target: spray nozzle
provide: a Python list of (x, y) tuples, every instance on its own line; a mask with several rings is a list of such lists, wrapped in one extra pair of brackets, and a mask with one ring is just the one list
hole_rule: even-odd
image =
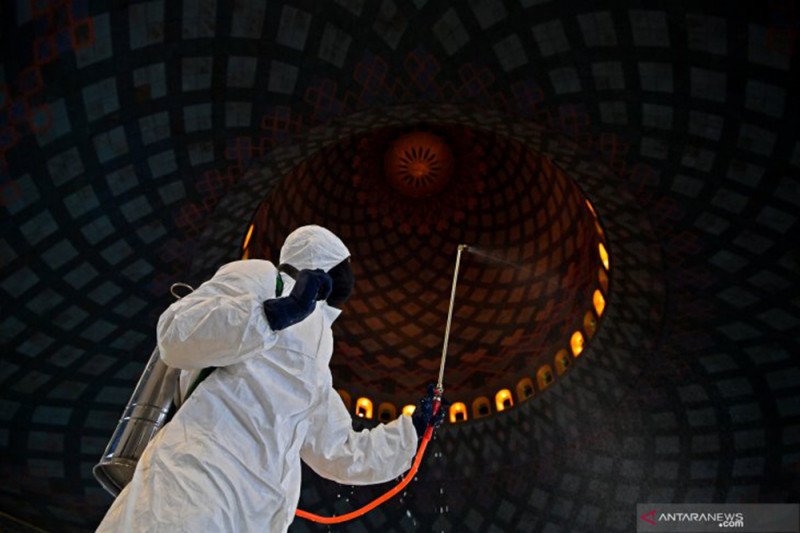
[(464, 251), (468, 249), (470, 247), (466, 244), (459, 244), (458, 247), (458, 251)]

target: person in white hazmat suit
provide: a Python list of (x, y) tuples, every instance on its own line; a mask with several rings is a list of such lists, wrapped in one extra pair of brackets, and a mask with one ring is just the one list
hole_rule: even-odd
[(266, 260), (240, 260), (225, 265), (196, 290), (170, 306), (161, 316), (156, 330), (161, 357), (168, 365), (191, 371), (208, 367), (217, 367), (189, 396), (173, 417), (147, 446), (130, 481), (110, 507), (97, 531), (106, 532), (284, 532), (294, 518), (301, 487), (301, 459), (320, 475), (343, 484), (357, 485), (387, 482), (409, 469), (420, 438), (428, 422), (438, 426), (444, 411), (434, 418), (429, 409), (356, 433), (352, 428), (350, 415), (333, 386), (328, 364), (334, 347), (331, 327), (354, 284), (348, 249), (336, 235), (320, 226), (304, 226), (289, 234), (280, 252), (280, 270)]

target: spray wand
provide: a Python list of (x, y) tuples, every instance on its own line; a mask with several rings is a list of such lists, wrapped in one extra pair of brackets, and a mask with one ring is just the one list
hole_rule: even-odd
[[(330, 517), (325, 517), (297, 509), (296, 516), (315, 522), (325, 524), (334, 524), (349, 521), (365, 514), (391, 498), (404, 489), (416, 475), (428, 444), (432, 437), (434, 428), (432, 424), (429, 424), (423, 436), (411, 467), (400, 483), (379, 497), (360, 508), (347, 514)], [(447, 319), (438, 379), (434, 392), (432, 407), (433, 420), (441, 408), (443, 392), (443, 379), (453, 311), (461, 256), (462, 252), (468, 249), (468, 245), (464, 244), (458, 245)]]
[[(458, 244), (457, 253), (452, 283), (448, 314), (447, 318), (443, 345), (437, 384), (434, 390), (433, 407), (433, 415), (436, 416), (441, 407), (441, 403), (444, 391), (443, 384), (444, 370), (445, 368), (453, 311), (461, 256), (462, 252), (468, 249), (468, 245), (464, 244)], [(426, 431), (425, 436), (432, 435), (433, 428), (430, 424)]]

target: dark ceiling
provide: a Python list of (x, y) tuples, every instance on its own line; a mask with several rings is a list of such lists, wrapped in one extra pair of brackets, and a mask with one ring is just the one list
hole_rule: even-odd
[[(362, 259), (358, 289), (365, 303), (387, 298), (380, 281), (405, 282), (402, 260), (430, 277), (432, 313), (441, 317), (454, 247), (462, 239), (501, 249), (515, 260), (540, 259), (542, 252), (526, 256), (526, 193), (502, 195), (501, 179), (527, 184), (522, 164), (498, 173), (516, 143), (540, 165), (546, 157), (591, 200), (602, 220), (613, 265), (606, 312), (579, 363), (546, 391), (495, 416), (444, 427), (433, 442), (417, 483), (402, 497), (342, 530), (501, 531), (627, 531), (633, 528), (636, 502), (779, 502), (800, 500), (799, 258), (797, 246), (800, 162), (797, 39), (800, 5), (790, 0), (744, 3), (621, 2), (360, 0), (329, 2), (187, 1), (112, 2), (18, 0), (1, 4), (0, 133), (2, 344), (0, 378), (0, 524), (5, 529), (88, 530), (95, 526), (111, 501), (90, 475), (154, 343), (154, 326), (174, 281), (201, 282), (223, 262), (240, 257), (243, 236), (263, 201), (296, 190), (281, 224), (364, 221), (347, 236)], [(488, 167), (479, 207), (427, 234), (402, 229), (402, 218), (381, 223), (367, 194), (360, 204), (352, 175), (353, 139), (384, 128), (407, 128), (417, 124), (455, 124), (479, 133)], [(306, 472), (301, 505), (315, 512), (344, 512), (380, 489), (338, 487)], [(413, 325), (401, 300), (397, 318), (378, 306), (351, 307), (350, 322)], [(332, 362), (343, 383), (356, 388), (387, 370), (344, 365)], [(478, 313), (494, 313), (494, 332), (511, 324), (491, 294), (483, 311), (481, 298), (464, 300)], [(497, 271), (497, 291), (520, 292), (528, 281), (503, 278), (499, 267), (472, 264), (483, 273)], [(292, 228), (277, 225), (259, 240), (267, 251)], [(561, 289), (546, 301), (555, 313), (572, 303)], [(350, 330), (353, 349), (368, 351), (367, 335)], [(436, 346), (397, 343), (397, 357)], [(430, 374), (408, 367), (411, 390)], [(326, 153), (332, 157), (320, 174), (312, 171)], [(431, 322), (431, 334), (441, 339), (441, 318)], [(301, 183), (317, 195), (304, 202)]]

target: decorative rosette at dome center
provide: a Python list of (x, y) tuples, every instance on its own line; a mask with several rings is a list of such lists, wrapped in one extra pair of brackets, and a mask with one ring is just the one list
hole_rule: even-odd
[(365, 206), (370, 217), (388, 228), (394, 228), (405, 235), (414, 232), (421, 234), (446, 230), (452, 222), (460, 223), (469, 213), (478, 207), (478, 198), (483, 191), (487, 165), (483, 160), (484, 150), (471, 129), (454, 126), (420, 127), (409, 129), (386, 128), (374, 131), (358, 141), (358, 152), (353, 159), (352, 183), (357, 190), (357, 201)]

